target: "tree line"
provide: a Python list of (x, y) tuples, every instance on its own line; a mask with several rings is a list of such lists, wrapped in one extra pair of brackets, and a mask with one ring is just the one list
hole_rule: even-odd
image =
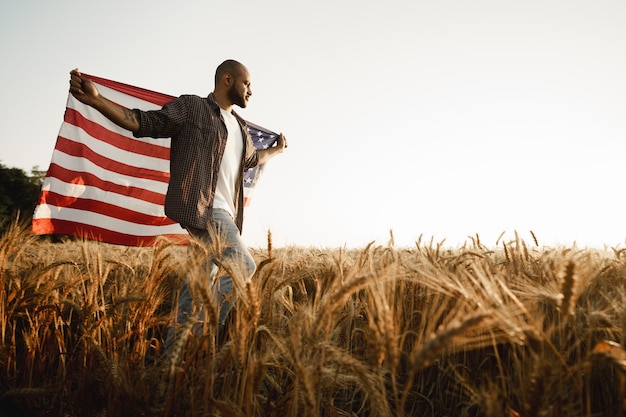
[(6, 226), (19, 215), (21, 220), (26, 221), (30, 221), (39, 198), (42, 184), (47, 171), (41, 171), (36, 167), (32, 168), (30, 174), (19, 168), (12, 168), (0, 163), (0, 231), (3, 231)]

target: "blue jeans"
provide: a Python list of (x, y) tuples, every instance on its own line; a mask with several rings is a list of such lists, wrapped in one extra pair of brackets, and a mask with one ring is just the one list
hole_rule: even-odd
[[(213, 218), (211, 230), (206, 230), (187, 227), (188, 232), (193, 240), (188, 249), (192, 261), (198, 262), (201, 269), (201, 279), (206, 280), (203, 284), (219, 305), (219, 329), (223, 330), (229, 313), (236, 298), (234, 288), (233, 277), (227, 274), (223, 275), (216, 279), (219, 268), (218, 264), (222, 265), (225, 271), (232, 272), (242, 284), (249, 281), (256, 270), (256, 264), (241, 237), (239, 230), (230, 214), (224, 209), (213, 209)], [(188, 278), (182, 284), (179, 295), (175, 328), (182, 324), (193, 314), (193, 307), (191, 290)], [(166, 351), (170, 351), (175, 335), (175, 330), (173, 326), (168, 331), (166, 343)], [(204, 319), (203, 308), (195, 316), (199, 321)]]

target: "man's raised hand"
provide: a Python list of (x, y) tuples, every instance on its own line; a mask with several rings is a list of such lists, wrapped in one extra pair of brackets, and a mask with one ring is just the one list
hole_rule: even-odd
[(83, 76), (78, 69), (75, 69), (70, 72), (71, 77), (70, 80), (70, 93), (78, 100), (88, 105), (92, 105), (99, 96), (99, 92), (91, 80)]

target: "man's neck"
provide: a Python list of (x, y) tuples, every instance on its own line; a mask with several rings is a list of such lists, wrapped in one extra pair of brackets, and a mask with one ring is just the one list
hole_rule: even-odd
[(233, 104), (228, 98), (214, 92), (214, 98), (216, 103), (217, 103), (220, 108), (228, 112), (232, 112)]

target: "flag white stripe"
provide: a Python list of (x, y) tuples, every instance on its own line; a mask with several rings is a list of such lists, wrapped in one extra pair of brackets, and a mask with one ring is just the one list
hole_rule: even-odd
[(106, 191), (99, 188), (87, 185), (73, 184), (69, 184), (54, 178), (49, 177), (43, 182), (42, 191), (51, 191), (64, 196), (84, 199), (88, 199), (101, 201), (124, 208), (132, 208), (133, 211), (147, 215), (158, 216), (165, 216), (163, 205), (151, 203), (143, 200)]
[[(169, 160), (147, 156), (124, 150), (111, 145), (90, 135), (81, 128), (64, 122), (60, 130), (60, 136), (71, 140), (76, 143), (83, 144), (98, 154), (110, 159), (132, 166), (150, 169), (163, 172), (169, 172)], [(166, 144), (169, 146), (169, 139)]]
[(128, 108), (138, 108), (144, 110), (159, 110), (162, 106), (153, 103), (121, 92), (117, 90), (111, 88), (100, 84), (96, 82), (94, 82), (102, 95), (115, 102)]
[[(109, 171), (97, 165), (85, 158), (72, 156), (64, 153), (58, 150), (53, 150), (52, 162), (67, 169), (88, 173), (94, 175), (100, 179), (124, 186), (131, 186), (144, 189), (158, 193), (165, 194), (167, 190), (168, 184), (164, 182), (156, 181), (134, 176), (129, 176)], [(60, 184), (61, 188), (66, 186)]]

